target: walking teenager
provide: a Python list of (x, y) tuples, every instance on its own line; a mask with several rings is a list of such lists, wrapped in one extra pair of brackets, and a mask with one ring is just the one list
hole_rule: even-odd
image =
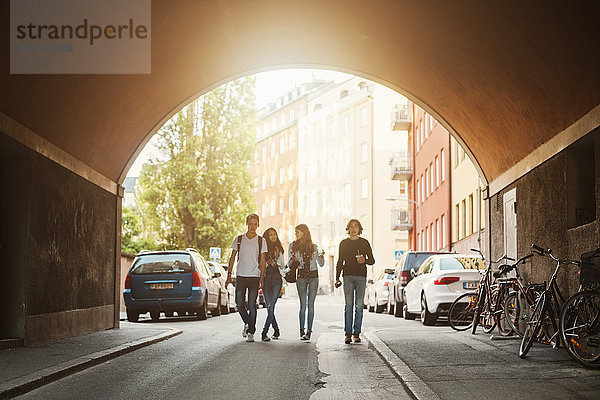
[[(246, 217), (247, 232), (235, 238), (231, 246), (232, 252), (229, 260), (227, 278), (225, 287), (231, 282), (231, 274), (236, 256), (238, 254), (238, 260), (236, 276), (236, 304), (241, 317), (245, 325), (242, 332), (242, 336), (245, 337), (247, 342), (253, 342), (256, 328), (256, 303), (259, 287), (263, 287), (263, 281), (265, 273), (265, 254), (267, 251), (267, 245), (265, 240), (256, 233), (259, 223), (259, 217), (255, 214), (251, 214)], [(246, 305), (246, 291), (248, 295), (248, 302)]]
[[(324, 266), (324, 251), (319, 252), (318, 246), (312, 242), (311, 234), (308, 228), (305, 224), (301, 224), (295, 227), (296, 240), (291, 243), (289, 247), (289, 252), (288, 267), (293, 260), (298, 262), (297, 280), (296, 284), (300, 301), (299, 320), (300, 332), (301, 340), (310, 340), (314, 317), (314, 303), (318, 288), (318, 266)], [(308, 315), (305, 314), (308, 305)], [(306, 325), (307, 330), (304, 329)]]
[(267, 310), (267, 317), (262, 332), (261, 341), (269, 341), (270, 339), (267, 335), (272, 324), (274, 331), (273, 338), (276, 339), (280, 337), (280, 331), (275, 316), (275, 306), (282, 288), (282, 276), (285, 276), (286, 269), (284, 255), (284, 249), (278, 237), (277, 232), (274, 228), (270, 227), (262, 234), (267, 243), (266, 264), (266, 272), (263, 287), (263, 293)]
[(341, 241), (339, 248), (339, 256), (336, 269), (336, 288), (340, 285), (340, 275), (343, 271), (343, 286), (345, 301), (344, 317), (345, 343), (350, 344), (353, 336), (354, 342), (359, 343), (361, 342), (360, 336), (363, 316), (363, 307), (367, 272), (366, 265), (373, 265), (375, 262), (370, 244), (366, 239), (359, 237), (363, 230), (362, 226), (357, 219), (351, 219), (348, 223), (346, 229), (349, 237)]

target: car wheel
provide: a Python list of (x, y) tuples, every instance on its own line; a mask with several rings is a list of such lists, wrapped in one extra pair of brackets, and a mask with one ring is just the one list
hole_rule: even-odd
[(436, 315), (429, 312), (427, 305), (425, 294), (423, 294), (421, 298), (421, 321), (423, 325), (430, 326), (435, 325), (436, 319), (437, 321), (437, 317)]
[(165, 317), (173, 317), (174, 315), (175, 314), (171, 311), (172, 312), (165, 312)]
[(229, 305), (229, 297), (227, 294), (226, 299), (226, 304), (221, 306), (221, 310), (222, 314), (229, 314), (230, 310)]
[(396, 317), (402, 317), (403, 315), (403, 311), (404, 303), (401, 298), (399, 301), (397, 298), (396, 303), (394, 315)]
[(206, 320), (207, 318), (208, 307), (207, 304), (207, 300), (206, 297), (201, 307), (197, 310), (196, 315), (197, 319), (200, 320)]
[(392, 303), (391, 296), (388, 295), (388, 299), (386, 307), (386, 313), (389, 314), (394, 314), (394, 311), (395, 307)]
[(374, 301), (375, 303), (374, 309), (375, 308), (375, 313), (382, 313), (384, 309), (385, 306), (384, 305), (380, 305), (379, 306), (378, 301), (376, 296)]
[(214, 316), (220, 316), (221, 314), (221, 294), (219, 294), (219, 295), (216, 308), (211, 311), (211, 315)]
[(406, 298), (403, 298), (403, 315), (404, 319), (410, 320), (414, 320), (415, 319), (417, 315), (409, 312), (406, 300)]
[(127, 320), (130, 322), (138, 322), (139, 318), (139, 313), (127, 310)]
[(150, 314), (152, 320), (156, 322), (157, 321), (160, 319), (160, 312), (158, 311), (151, 311)]

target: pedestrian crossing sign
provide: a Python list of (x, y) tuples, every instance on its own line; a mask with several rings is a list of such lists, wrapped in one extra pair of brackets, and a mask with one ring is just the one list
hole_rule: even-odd
[(210, 247), (210, 251), (209, 254), (211, 259), (213, 260), (217, 260), (221, 258), (221, 248), (215, 247)]
[(403, 253), (403, 251), (399, 250), (397, 251), (395, 251), (395, 259), (398, 260), (400, 259)]

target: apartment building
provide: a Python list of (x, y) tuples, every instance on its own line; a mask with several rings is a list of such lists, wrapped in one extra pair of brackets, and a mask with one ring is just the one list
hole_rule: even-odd
[(406, 99), (392, 90), (357, 77), (355, 77), (341, 83), (324, 88), (309, 95), (306, 104), (306, 112), (299, 122), (298, 179), (299, 222), (306, 223), (310, 228), (315, 242), (320, 244), (326, 251), (326, 273), (320, 274), (322, 287), (332, 286), (340, 241), (347, 237), (345, 228), (349, 219), (358, 218), (364, 229), (363, 236), (372, 243), (377, 268), (394, 265), (394, 251), (407, 246), (408, 235), (404, 232), (392, 231), (389, 224), (389, 216), (395, 204), (385, 199), (398, 196), (400, 185), (390, 185), (388, 177), (389, 160), (393, 153), (402, 150), (402, 137), (397, 135), (390, 128), (390, 112), (400, 104), (406, 104)]

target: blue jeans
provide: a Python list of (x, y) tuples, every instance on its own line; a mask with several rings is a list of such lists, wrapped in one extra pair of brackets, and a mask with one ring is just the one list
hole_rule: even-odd
[[(317, 292), (319, 279), (317, 278), (298, 278), (296, 284), (300, 302), (299, 319), (300, 329), (304, 330), (306, 320), (307, 330), (312, 331), (314, 316), (314, 304)], [(308, 305), (308, 317), (306, 317), (306, 313), (307, 303)]]
[[(238, 277), (236, 279), (236, 304), (241, 317), (243, 321), (248, 327), (248, 333), (254, 334), (256, 330), (256, 318), (257, 314), (256, 303), (258, 295), (259, 279), (258, 277)], [(248, 304), (246, 304), (246, 291), (248, 291)]]
[(345, 299), (345, 306), (344, 313), (345, 327), (344, 325), (345, 334), (360, 334), (362, 325), (364, 298), (366, 283), (366, 277), (360, 276), (343, 276), (343, 287)]
[(271, 325), (272, 325), (275, 330), (279, 329), (275, 316), (275, 305), (279, 297), (281, 291), (282, 283), (281, 279), (273, 279), (268, 277), (264, 279), (263, 293), (267, 310), (267, 316), (263, 330), (263, 333), (267, 333)]

